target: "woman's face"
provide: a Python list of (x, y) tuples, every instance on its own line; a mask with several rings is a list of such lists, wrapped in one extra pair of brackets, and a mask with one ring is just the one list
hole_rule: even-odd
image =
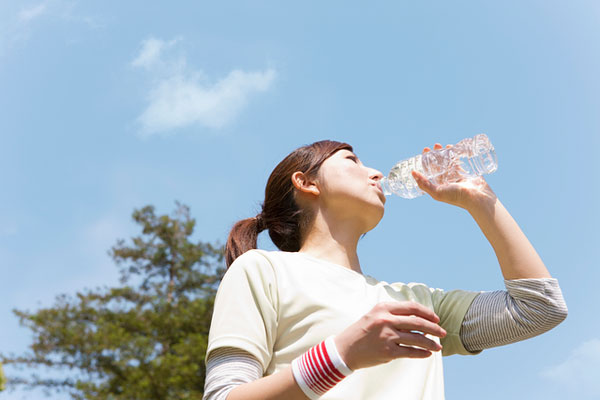
[(324, 161), (319, 170), (317, 177), (317, 182), (320, 192), (319, 197), (322, 206), (326, 208), (329, 212), (333, 212), (345, 218), (355, 218), (365, 226), (365, 232), (374, 228), (383, 216), (384, 206), (386, 199), (381, 189), (379, 182), (383, 175), (377, 170), (365, 166), (353, 152), (344, 149), (338, 151)]

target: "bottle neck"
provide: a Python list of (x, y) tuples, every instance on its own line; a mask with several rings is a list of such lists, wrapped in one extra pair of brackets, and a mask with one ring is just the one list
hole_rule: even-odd
[(384, 195), (388, 196), (392, 194), (393, 193), (392, 188), (391, 188), (389, 179), (387, 177), (383, 177), (379, 182), (383, 191)]

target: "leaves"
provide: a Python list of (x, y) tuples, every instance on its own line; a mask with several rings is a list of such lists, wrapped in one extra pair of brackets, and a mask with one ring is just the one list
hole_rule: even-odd
[(74, 399), (202, 399), (205, 371), (204, 359), (216, 288), (224, 272), (222, 246), (190, 241), (196, 223), (190, 216), (188, 207), (178, 203), (172, 216), (155, 214), (154, 206), (147, 206), (133, 212), (133, 219), (142, 229), (142, 234), (133, 238), (128, 245), (125, 240), (119, 240), (109, 253), (120, 269), (122, 286), (81, 291), (73, 295), (59, 294), (53, 306), (32, 312), (13, 310), (22, 325), (30, 329), (34, 337), (29, 353), (19, 356), (1, 356), (3, 363), (32, 367), (48, 366), (54, 377), (58, 372), (62, 379), (42, 378), (35, 375), (29, 378), (10, 378), (8, 384), (68, 391)]
[(4, 373), (2, 368), (2, 364), (0, 364), (0, 391), (3, 391), (5, 388), (5, 378)]

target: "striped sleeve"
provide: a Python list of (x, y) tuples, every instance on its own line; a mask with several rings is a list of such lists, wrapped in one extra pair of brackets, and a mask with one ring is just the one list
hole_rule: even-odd
[(555, 327), (566, 318), (568, 311), (557, 280), (553, 278), (541, 278), (539, 279), (527, 279), (505, 280), (506, 291), (483, 292), (475, 298), (465, 315), (460, 332), (460, 337), (466, 349), (472, 352), (478, 352), (484, 349), (495, 347), (527, 339), (541, 334)]
[(206, 375), (203, 400), (225, 400), (231, 390), (235, 388), (236, 386), (254, 381), (262, 377), (262, 366), (256, 357), (245, 351), (231, 347), (224, 347), (213, 350), (210, 354), (206, 364)]

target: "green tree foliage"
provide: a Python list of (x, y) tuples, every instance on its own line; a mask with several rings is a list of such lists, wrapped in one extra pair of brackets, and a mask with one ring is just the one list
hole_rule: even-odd
[(36, 367), (48, 366), (50, 377), (8, 378), (8, 384), (69, 391), (73, 399), (145, 399), (202, 399), (205, 371), (204, 361), (216, 287), (224, 272), (223, 247), (190, 240), (195, 224), (189, 213), (189, 208), (178, 203), (172, 216), (165, 215), (157, 216), (152, 205), (133, 212), (133, 220), (142, 227), (142, 234), (133, 238), (130, 244), (120, 239), (110, 252), (120, 270), (122, 284), (118, 287), (80, 291), (75, 296), (59, 295), (53, 307), (41, 309), (35, 312), (14, 310), (21, 323), (32, 331), (34, 337), (30, 352), (22, 356), (2, 357), (5, 365)]
[(0, 391), (3, 391), (5, 387), (5, 378), (4, 373), (2, 368), (2, 364), (0, 364)]

